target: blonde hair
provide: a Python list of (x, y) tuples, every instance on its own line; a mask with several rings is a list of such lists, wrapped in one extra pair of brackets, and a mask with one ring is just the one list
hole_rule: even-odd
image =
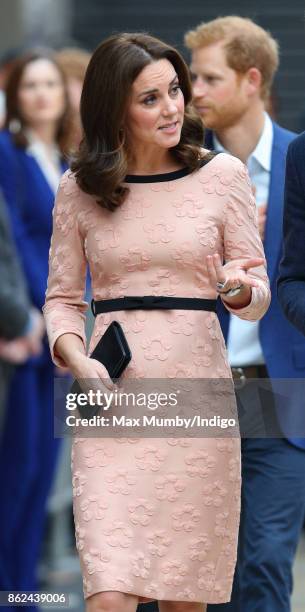
[(226, 16), (204, 23), (199, 24), (197, 28), (186, 33), (185, 38), (186, 47), (192, 50), (211, 45), (223, 41), (228, 65), (237, 72), (241, 73), (245, 73), (252, 67), (258, 68), (262, 76), (261, 92), (261, 96), (265, 101), (269, 96), (274, 76), (279, 64), (279, 49), (277, 41), (273, 38), (269, 32), (265, 30), (249, 19), (236, 16)]
[(65, 74), (67, 78), (74, 78), (82, 82), (84, 81), (85, 73), (91, 57), (91, 55), (87, 50), (72, 47), (68, 47), (60, 50), (55, 53), (56, 60)]

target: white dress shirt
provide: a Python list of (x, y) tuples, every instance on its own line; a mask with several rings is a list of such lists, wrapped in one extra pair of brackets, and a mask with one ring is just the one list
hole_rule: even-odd
[(31, 130), (27, 130), (26, 134), (29, 144), (26, 152), (34, 157), (46, 179), (52, 191), (56, 194), (59, 184), (60, 179), (62, 174), (62, 170), (60, 162), (61, 158), (59, 148), (55, 145), (48, 146), (38, 138), (36, 136)]
[[(239, 319), (236, 315), (230, 315), (230, 323), (227, 344), (229, 361), (232, 366), (240, 366), (259, 365), (265, 363), (263, 352), (259, 339), (259, 322), (253, 322)], [(258, 207), (267, 204), (269, 192), (273, 135), (273, 126), (270, 117), (265, 112), (265, 121), (263, 131), (255, 149), (250, 156), (246, 163), (251, 180), (256, 189), (256, 203)], [(214, 134), (214, 149), (217, 151), (225, 151), (225, 150)]]

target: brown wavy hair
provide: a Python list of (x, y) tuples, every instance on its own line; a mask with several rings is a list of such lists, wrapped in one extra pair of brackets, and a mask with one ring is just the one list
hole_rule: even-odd
[[(72, 117), (65, 75), (62, 69), (51, 52), (43, 50), (30, 50), (16, 59), (11, 69), (5, 90), (6, 98), (6, 115), (4, 127), (11, 131), (13, 140), (18, 147), (27, 148), (28, 142), (25, 131), (28, 126), (25, 124), (19, 104), (18, 97), (18, 93), (20, 84), (25, 68), (31, 63), (42, 59), (50, 61), (57, 69), (61, 76), (64, 87), (65, 101), (65, 109), (63, 114), (58, 123), (56, 137), (56, 142), (60, 150), (63, 157), (65, 157), (70, 153), (70, 149), (72, 142)], [(19, 124), (17, 131), (12, 131), (11, 126), (16, 119)]]
[(93, 54), (86, 73), (81, 100), (81, 116), (84, 132), (84, 136), (77, 154), (71, 165), (76, 177), (77, 183), (83, 191), (96, 197), (98, 204), (107, 209), (113, 211), (125, 200), (129, 190), (124, 180), (128, 172), (128, 153), (127, 146), (122, 135), (125, 116), (133, 82), (146, 66), (161, 59), (167, 59), (176, 70), (185, 103), (185, 113), (180, 142), (171, 149), (174, 158), (192, 172), (200, 167), (202, 156), (202, 145), (204, 141), (204, 129), (200, 118), (191, 107), (192, 90), (188, 67), (177, 50), (156, 38), (144, 33), (121, 33), (108, 38), (99, 45)]

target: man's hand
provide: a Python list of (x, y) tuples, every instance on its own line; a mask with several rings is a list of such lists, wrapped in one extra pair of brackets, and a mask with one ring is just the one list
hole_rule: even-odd
[(31, 326), (30, 331), (26, 335), (10, 340), (0, 338), (0, 358), (14, 365), (19, 365), (25, 362), (30, 357), (40, 355), (43, 349), (42, 341), (45, 331), (45, 326), (43, 316), (36, 308), (31, 308)]
[[(267, 204), (265, 204), (257, 206), (258, 222), (258, 226), (260, 237), (262, 241), (264, 240), (265, 230), (266, 221), (267, 215)], [(256, 197), (256, 187), (252, 182), (252, 192), (255, 199)]]
[(14, 365), (19, 365), (25, 362), (30, 356), (29, 346), (26, 337), (22, 337), (12, 340), (8, 340), (0, 339), (0, 358), (5, 361)]

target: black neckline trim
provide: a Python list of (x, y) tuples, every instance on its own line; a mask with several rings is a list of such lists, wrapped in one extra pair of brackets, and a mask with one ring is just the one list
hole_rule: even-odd
[[(166, 173), (159, 174), (143, 175), (126, 175), (125, 182), (130, 183), (147, 183), (166, 182), (175, 180), (183, 177), (189, 175), (192, 171), (188, 168), (182, 168), (182, 169)], [(208, 159), (204, 158), (201, 160), (200, 167), (202, 167), (211, 161), (219, 153), (211, 151), (212, 155)]]
[(165, 182), (175, 180), (181, 178), (190, 174), (189, 168), (183, 168), (178, 170), (166, 173), (159, 174), (143, 175), (126, 175), (125, 182), (130, 183), (146, 183)]

